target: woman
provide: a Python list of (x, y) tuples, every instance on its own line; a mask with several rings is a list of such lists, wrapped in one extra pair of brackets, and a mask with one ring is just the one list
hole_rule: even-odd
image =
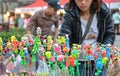
[[(68, 2), (66, 9), (66, 12), (63, 19), (63, 23), (61, 29), (60, 35), (64, 35), (68, 34), (70, 39), (70, 45), (72, 45), (74, 43), (81, 44), (82, 46), (82, 47), (87, 44), (91, 44), (92, 46), (93, 47), (97, 45), (98, 43), (105, 44), (105, 45), (110, 44), (112, 45), (114, 43), (115, 35), (113, 25), (111, 18), (110, 11), (104, 3), (100, 0), (69, 0), (69, 4)], [(79, 69), (81, 76), (93, 76), (95, 73), (94, 68), (95, 68), (94, 64), (94, 60), (95, 59), (91, 60), (92, 74), (91, 74), (87, 72), (89, 69), (86, 68), (86, 70), (85, 74), (84, 71), (83, 67), (85, 62), (86, 64), (86, 60), (84, 58), (84, 51), (81, 51), (80, 58), (79, 56), (79, 61), (81, 64), (79, 65)], [(107, 72), (105, 68), (103, 68), (101, 73), (100, 76), (107, 76)], [(86, 33), (86, 29), (88, 30)], [(92, 52), (94, 52), (93, 49)], [(89, 26), (91, 27), (86, 27)], [(76, 69), (75, 72), (76, 74)], [(76, 76), (78, 76), (77, 74)]]

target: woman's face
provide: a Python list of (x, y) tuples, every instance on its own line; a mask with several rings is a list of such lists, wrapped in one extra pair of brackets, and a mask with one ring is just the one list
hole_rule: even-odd
[(93, 0), (75, 0), (75, 2), (79, 8), (82, 12), (89, 11), (91, 5)]

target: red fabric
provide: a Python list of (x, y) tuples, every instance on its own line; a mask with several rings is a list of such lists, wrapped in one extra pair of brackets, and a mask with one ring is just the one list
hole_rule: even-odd
[(69, 0), (60, 0), (60, 4), (62, 5), (66, 4)]
[[(43, 7), (47, 6), (47, 2), (46, 2), (43, 0), (36, 0), (35, 2), (31, 4), (24, 7), (24, 8), (33, 7)], [(69, 0), (60, 0), (60, 4), (62, 5), (66, 4)]]
[(36, 0), (35, 2), (29, 5), (25, 6), (25, 8), (32, 7), (42, 7), (47, 6), (47, 3), (43, 0)]
[(103, 0), (103, 2), (107, 3), (116, 2), (120, 2), (120, 0)]

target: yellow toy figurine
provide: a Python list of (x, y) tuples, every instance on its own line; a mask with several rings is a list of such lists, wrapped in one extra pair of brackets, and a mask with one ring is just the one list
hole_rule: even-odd
[(11, 47), (12, 45), (10, 41), (10, 39), (8, 39), (7, 44), (7, 46), (9, 49), (13, 47)]
[(3, 46), (3, 42), (1, 36), (0, 39), (0, 51), (3, 49), (2, 44)]
[(61, 39), (61, 43), (64, 44), (66, 39), (65, 40), (65, 36), (62, 36)]
[(51, 45), (48, 45), (47, 48), (48, 51), (52, 50), (51, 49)]
[(56, 43), (60, 45), (61, 43), (61, 39), (60, 38), (62, 37), (58, 36), (56, 40)]
[(47, 45), (51, 45), (53, 41), (52, 38), (52, 36), (48, 36), (47, 39)]
[(73, 44), (72, 48), (73, 50), (77, 50), (78, 48), (77, 49), (77, 44)]
[(39, 73), (38, 76), (50, 76), (49, 72), (47, 73)]
[(77, 45), (77, 48), (80, 52), (81, 48), (81, 45)]
[(49, 51), (45, 52), (46, 59), (47, 57), (48, 59), (52, 57), (52, 55), (50, 51)]
[(12, 36), (11, 37), (11, 44), (13, 48), (15, 54), (16, 53), (17, 55), (18, 51), (18, 42), (15, 36), (16, 35)]
[(11, 42), (12, 42), (16, 41), (16, 37), (15, 36), (11, 36)]

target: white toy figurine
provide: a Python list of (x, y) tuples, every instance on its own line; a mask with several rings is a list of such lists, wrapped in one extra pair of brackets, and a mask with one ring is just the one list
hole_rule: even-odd
[(39, 27), (37, 27), (36, 33), (37, 35), (41, 35), (42, 29)]

